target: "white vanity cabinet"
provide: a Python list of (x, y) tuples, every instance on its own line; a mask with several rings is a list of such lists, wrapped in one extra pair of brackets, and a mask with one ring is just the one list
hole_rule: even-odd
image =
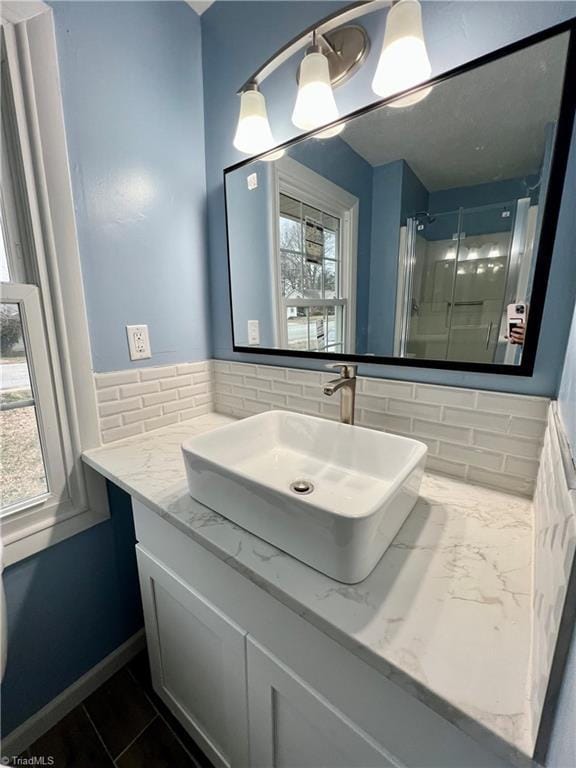
[(393, 766), (414, 768), (503, 768), (511, 764), (488, 750), (307, 621), (199, 543), (138, 501), (133, 500), (138, 560), (150, 660), (155, 690), (216, 766), (223, 768), (382, 768)]
[(243, 766), (248, 764), (246, 696), (245, 632), (138, 545), (137, 556), (144, 610), (147, 641), (154, 688), (174, 714), (182, 723), (216, 766)]
[(254, 768), (316, 768), (322, 766), (329, 768), (380, 768), (400, 765), (386, 751), (308, 684), (249, 636), (247, 642), (248, 692), (250, 719), (250, 742), (251, 764)]

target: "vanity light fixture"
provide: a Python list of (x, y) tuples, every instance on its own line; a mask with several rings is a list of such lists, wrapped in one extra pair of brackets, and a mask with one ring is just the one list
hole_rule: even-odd
[(246, 86), (242, 92), (239, 118), (233, 143), (235, 148), (247, 154), (260, 154), (273, 148), (275, 143), (268, 119), (265, 99), (255, 82)]
[[(358, 0), (343, 10), (337, 10), (300, 34), (275, 53), (254, 73), (238, 92), (241, 97), (239, 118), (234, 141), (235, 148), (246, 154), (253, 155), (269, 152), (265, 160), (273, 160), (282, 155), (282, 150), (271, 152), (275, 144), (267, 115), (265, 98), (258, 88), (268, 76), (303, 48), (308, 48), (299, 68), (297, 96), (292, 116), (293, 124), (304, 131), (313, 131), (328, 126), (325, 130), (319, 130), (314, 137), (320, 139), (335, 136), (344, 131), (345, 123), (329, 125), (339, 120), (339, 113), (332, 89), (346, 81), (363, 63), (370, 48), (370, 41), (363, 27), (348, 22), (380, 9), (389, 9), (382, 50), (372, 85), (373, 91), (384, 98), (417, 87), (431, 76), (431, 67), (424, 41), (420, 0)], [(425, 98), (432, 88), (423, 88), (389, 104), (395, 107), (409, 106)]]
[[(299, 69), (299, 81), (297, 97), (292, 116), (292, 121), (295, 126), (307, 132), (338, 120), (339, 114), (332, 88), (328, 60), (317, 40), (314, 32), (312, 46), (308, 49)], [(336, 135), (344, 129), (344, 123), (320, 133), (317, 137), (324, 138)]]
[[(372, 83), (372, 90), (384, 99), (394, 94), (417, 86), (430, 78), (432, 70), (424, 39), (422, 21), (422, 13), (419, 0), (398, 0), (389, 11), (387, 19), (382, 50)], [(410, 106), (422, 100), (432, 91), (431, 87), (419, 91), (389, 104), (394, 108)]]

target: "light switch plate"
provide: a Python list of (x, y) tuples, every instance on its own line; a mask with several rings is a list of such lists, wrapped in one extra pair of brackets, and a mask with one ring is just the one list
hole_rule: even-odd
[(258, 178), (257, 173), (253, 173), (247, 176), (247, 186), (250, 191), (255, 190), (258, 186)]
[(254, 346), (260, 345), (259, 320), (247, 320), (248, 334), (248, 344)]
[(130, 325), (126, 327), (130, 356), (130, 360), (135, 360), (151, 358), (151, 353), (148, 329), (148, 325)]

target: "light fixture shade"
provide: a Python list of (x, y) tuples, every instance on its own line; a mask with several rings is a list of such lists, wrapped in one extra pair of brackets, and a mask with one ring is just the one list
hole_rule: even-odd
[(241, 93), (241, 102), (239, 119), (233, 143), (235, 148), (244, 153), (252, 155), (263, 153), (273, 148), (275, 144), (268, 119), (264, 95), (255, 88)]
[(338, 119), (339, 114), (332, 89), (327, 58), (319, 51), (314, 50), (306, 55), (301, 64), (298, 91), (295, 105), (292, 116), (292, 121), (294, 125), (303, 130), (310, 131), (334, 121)]
[[(372, 83), (372, 89), (378, 95), (384, 98), (416, 86), (430, 78), (432, 71), (425, 44), (423, 32), (421, 7), (418, 0), (399, 0), (389, 11), (387, 19), (382, 51)], [(430, 93), (431, 88), (427, 88), (400, 100), (390, 106), (408, 106), (418, 102)]]

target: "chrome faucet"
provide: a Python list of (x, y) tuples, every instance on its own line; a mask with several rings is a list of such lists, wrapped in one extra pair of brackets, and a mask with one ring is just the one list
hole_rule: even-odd
[(340, 370), (340, 378), (329, 381), (325, 384), (323, 390), (325, 395), (330, 396), (341, 389), (340, 412), (340, 421), (345, 424), (354, 424), (354, 419), (357, 365), (346, 363), (331, 363), (326, 366), (327, 368)]

